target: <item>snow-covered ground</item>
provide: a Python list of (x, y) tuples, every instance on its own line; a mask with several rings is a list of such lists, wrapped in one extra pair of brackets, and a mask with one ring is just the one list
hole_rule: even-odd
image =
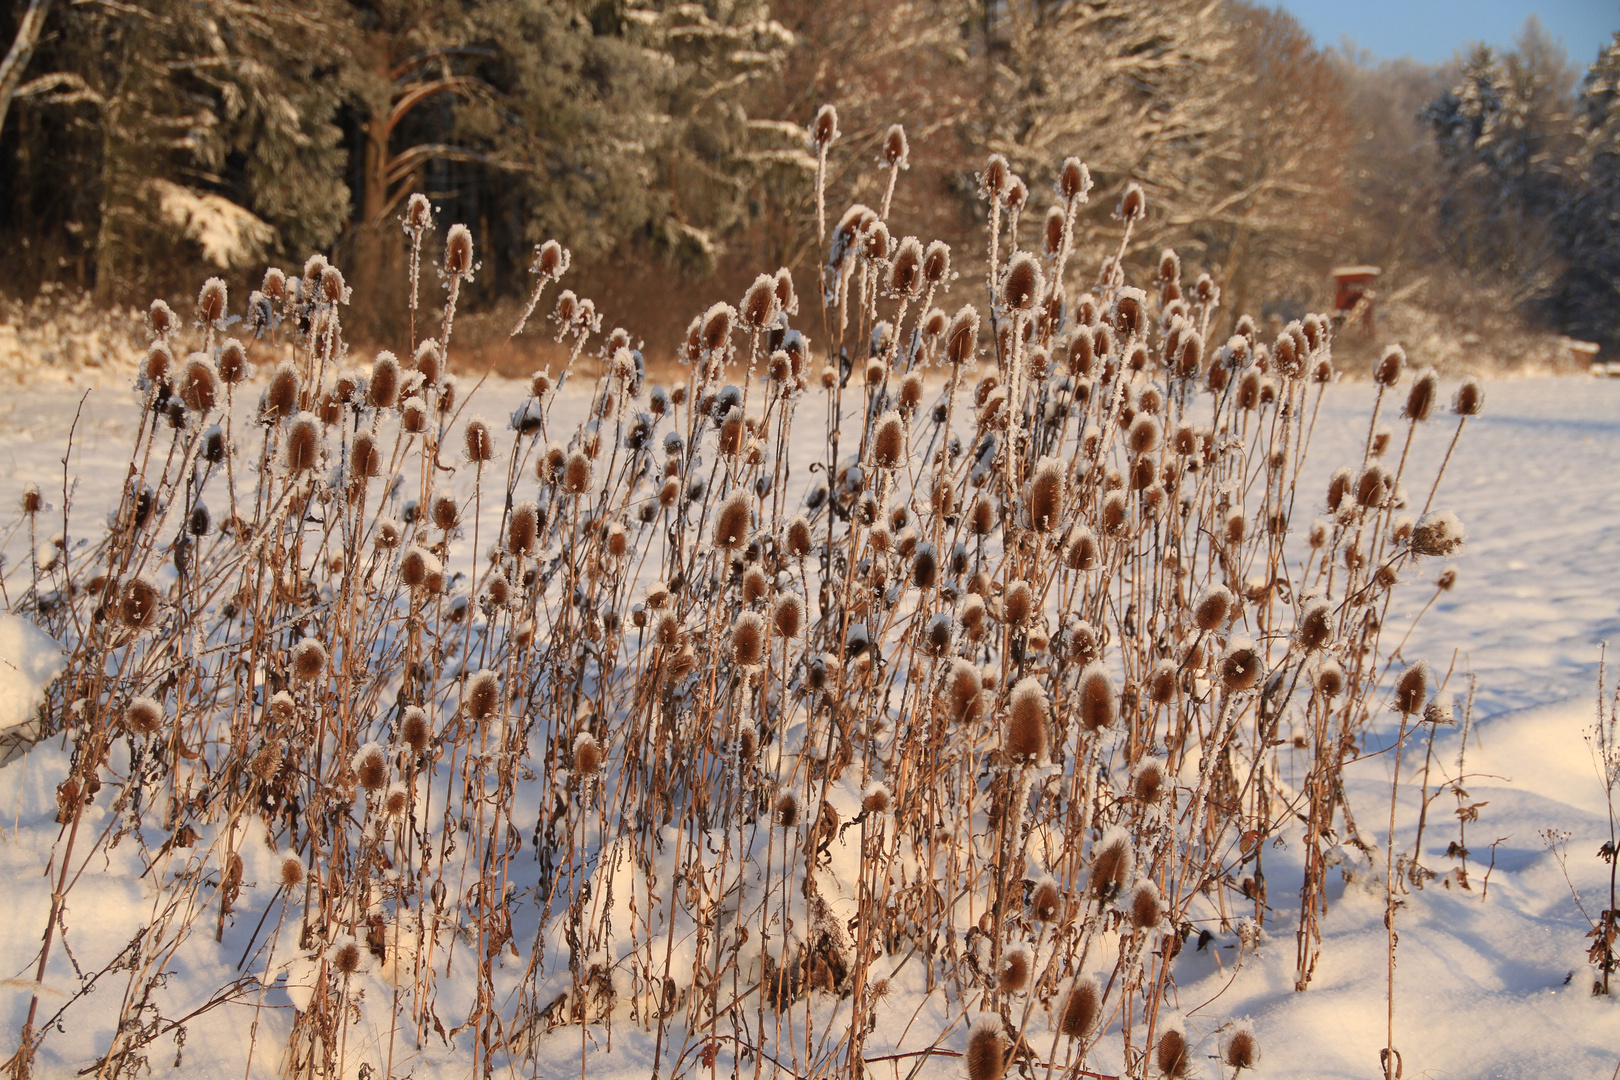
[[(1604, 792), (1587, 739), (1595, 714), (1600, 646), (1620, 629), (1620, 380), (1531, 379), (1488, 382), (1484, 415), (1468, 423), (1435, 501), (1465, 522), (1470, 544), (1455, 562), (1457, 586), (1436, 598), (1401, 653), (1453, 672), (1448, 691), (1466, 698), (1469, 675), (1476, 681), (1461, 803), (1478, 809), (1466, 827), (1469, 888), (1447, 887), (1448, 845), (1459, 840), (1458, 797), (1448, 790), (1431, 800), (1418, 861), (1441, 876), (1408, 895), (1400, 912), (1394, 1027), (1406, 1077), (1608, 1077), (1620, 1071), (1620, 997), (1594, 998), (1585, 957), (1591, 923), (1607, 903), (1609, 867), (1596, 855), (1609, 831)], [(1377, 1077), (1386, 1019), (1383, 884), (1334, 878), (1321, 961), (1308, 992), (1293, 992), (1295, 897), (1273, 895), (1273, 936), (1249, 953), (1229, 937), (1182, 954), (1176, 1005), (1201, 1053), (1215, 1053), (1215, 1027), (1236, 1016), (1251, 1019), (1263, 1050), (1262, 1076)], [(134, 429), (135, 401), (110, 379), (106, 385), (23, 385), (0, 398), (0, 528), (8, 589), (27, 577), (27, 528), (11, 525), (24, 483), (38, 483), (50, 508), (39, 522), (60, 521), (65, 465), (76, 522), (93, 522), (116, 498)], [(40, 746), (0, 769), (0, 969), (0, 1057), (14, 1049), (33, 986), (33, 961), (50, 900), (49, 862), (57, 832), (53, 786), (66, 760), (59, 748)], [(147, 884), (91, 864), (75, 888), (64, 920), (67, 949), (46, 979), (42, 1019), (68, 1001), (72, 963), (86, 973), (105, 967), (151, 910)], [(1312, 442), (1303, 497), (1318, 505), (1332, 468), (1359, 461), (1372, 386), (1348, 383), (1330, 388)], [(189, 1075), (242, 1077), (257, 990), (189, 1025), (180, 1068)], [(1392, 761), (1373, 746), (1349, 776), (1363, 831), (1383, 842)], [(651, 1044), (617, 1032), (612, 1051), (592, 1041), (589, 1075), (639, 1077), (650, 1074)], [(180, 954), (172, 978), (215, 989), (231, 983), (236, 960), (208, 944)], [(0, 694), (22, 694), (39, 673), (9, 672), (20, 660), (45, 661), (19, 627), (0, 623)], [(102, 1028), (76, 1047), (72, 1012), (39, 1065), (46, 1075), (75, 1072), (94, 1058)], [(1445, 416), (1425, 426), (1414, 445), (1408, 475), (1430, 478), (1445, 453), (1455, 421)], [(580, 1073), (578, 1028), (565, 1028), (543, 1046), (541, 1076)], [(896, 1045), (918, 1006), (900, 989), (881, 1007), (872, 1045)], [(1457, 774), (1461, 732), (1451, 727), (1434, 739), (1429, 792)], [(467, 1059), (439, 1053), (411, 1059), (410, 1076), (467, 1076)], [(1435, 590), (1414, 581), (1384, 634), (1392, 642)], [(273, 1048), (288, 1028), (289, 1000), (278, 990), (256, 1036)], [(521, 389), (491, 382), (481, 390), (473, 411), (502, 418)], [(1419, 798), (1406, 786), (1396, 847), (1415, 842)], [(175, 1066), (173, 1041), (159, 1040), (149, 1064), (155, 1074)], [(1425, 745), (1413, 741), (1402, 760), (1403, 780), (1424, 767)], [(934, 1059), (929, 1075), (961, 1075), (960, 1059)], [(261, 1049), (252, 1071), (274, 1075), (279, 1054)], [(914, 1060), (874, 1066), (874, 1076), (906, 1076)], [(583, 392), (568, 388), (558, 410), (583, 409)], [(1199, 1059), (1193, 1075), (1225, 1075), (1215, 1060)], [(248, 879), (273, 876), (268, 862), (245, 868)], [(10, 718), (17, 702), (0, 700), (0, 717)]]

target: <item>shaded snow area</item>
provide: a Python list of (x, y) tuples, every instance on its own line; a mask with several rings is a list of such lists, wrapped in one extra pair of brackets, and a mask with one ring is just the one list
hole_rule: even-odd
[[(1405, 564), (1406, 585), (1382, 632), (1387, 651), (1422, 612), (1398, 656), (1429, 661), (1455, 722), (1409, 733), (1401, 753), (1395, 848), (1416, 853), (1422, 887), (1408, 887), (1398, 910), (1393, 1028), (1405, 1078), (1608, 1078), (1620, 1068), (1620, 995), (1594, 996), (1589, 932), (1608, 903), (1610, 812), (1592, 744), (1602, 643), (1620, 638), (1620, 380), (1530, 379), (1486, 382), (1484, 413), (1466, 424), (1434, 501), (1466, 527), (1467, 545), (1454, 557)], [(71, 742), (25, 738), (43, 689), (64, 663), (59, 645), (17, 616), (0, 614), (0, 741), (12, 736), (0, 782), (0, 1055), (13, 1053), (37, 989), (36, 1027), (54, 1024), (35, 1063), (36, 1076), (71, 1077), (106, 1053), (127, 988), (161, 967), (159, 1016), (174, 1020), (173, 1002), (189, 1002), (198, 1014), (150, 1041), (150, 1073), (227, 1078), (282, 1075), (290, 1034), (319, 974), (307, 944), (273, 932), (294, 891), (277, 887), (284, 863), (252, 813), (236, 818), (242, 889), (230, 914), (222, 914), (213, 870), (168, 890), (219, 836), (161, 854), (162, 831), (91, 848), (117, 821), (104, 797), (85, 809), (67, 877), (72, 883), (42, 980), (35, 975), (53, 892), (63, 877), (57, 784), (69, 771)], [(1274, 887), (1263, 931), (1236, 920), (1189, 939), (1174, 963), (1169, 1005), (1195, 1050), (1188, 1076), (1229, 1077), (1218, 1058), (1223, 1036), (1246, 1019), (1262, 1050), (1257, 1077), (1378, 1077), (1386, 1023), (1387, 948), (1382, 850), (1387, 838), (1398, 714), (1388, 709), (1345, 774), (1346, 797), (1372, 855), (1330, 869), (1321, 957), (1307, 991), (1295, 992), (1298, 885)], [(136, 396), (110, 378), (92, 390), (48, 384), (10, 389), (0, 403), (0, 521), (7, 608), (30, 586), (31, 558), (72, 560), (105, 529), (125, 477), (139, 411)], [(391, 1032), (393, 1006), (409, 1014), (408, 954), (359, 965), (347, 1050), (411, 1078), (466, 1077), (486, 1067), (472, 1034), (450, 1031), (474, 1010), (479, 942), (451, 935), (437, 944), (436, 1016), (419, 1042), (410, 1025)], [(491, 1075), (640, 1080), (650, 1075), (709, 1077), (713, 1048), (615, 1013), (611, 1025), (560, 1025), (490, 1063)], [(864, 1048), (873, 1078), (964, 1077), (968, 1033), (961, 1003), (926, 985), (921, 963), (894, 962)], [(1327, 389), (1310, 444), (1295, 519), (1316, 517), (1334, 468), (1361, 463), (1374, 386), (1342, 383)], [(594, 943), (604, 952), (637, 950), (635, 920), (681, 881), (680, 866), (655, 867), (652, 878), (617, 857), (609, 840), (596, 867), (596, 898), (622, 912), (620, 939)], [(1409, 505), (1422, 506), (1457, 422), (1443, 414), (1418, 432), (1407, 467)], [(745, 857), (729, 856), (740, 896), (783, 878), (779, 833), (758, 829)], [(778, 1043), (842, 1039), (837, 999), (794, 1009)], [(487, 381), (471, 406), (508, 439), (504, 417), (522, 404), (528, 384)], [(858, 878), (861, 829), (829, 843), (827, 875)], [(541, 927), (528, 915), (495, 963), (520, 976)], [(170, 953), (122, 964), (142, 932), (164, 933), (189, 920)], [(1284, 842), (1263, 856), (1271, 881), (1298, 883), (1302, 854)], [(584, 389), (560, 390), (551, 425), (569, 432), (588, 406)], [(822, 444), (807, 437), (786, 487), (801, 499)], [(861, 812), (863, 785), (847, 779), (828, 799), (845, 823)], [(775, 1075), (773, 1063), (726, 1053), (713, 1075)], [(537, 1007), (558, 999), (574, 981), (561, 962), (538, 981)], [(43, 507), (31, 524), (15, 513), (26, 482), (38, 484)], [(478, 522), (484, 547), (501, 529), (502, 507), (488, 499)], [(692, 964), (693, 938), (665, 931), (675, 967)], [(1277, 758), (1283, 785), (1303, 782), (1303, 764), (1284, 747)], [(1029, 1023), (1035, 1053), (1046, 1061), (1049, 1030), (1044, 1016)], [(1122, 1063), (1102, 1049), (1086, 1067), (1113, 1076)], [(549, 956), (567, 955), (561, 921), (550, 924)], [(771, 900), (808, 924), (803, 895)], [(1384, 404), (1398, 458), (1407, 426)], [(951, 1056), (911, 1056), (946, 1033)], [(1447, 569), (1456, 572), (1451, 589), (1431, 585)], [(426, 811), (442, 814), (443, 782)], [(64, 493), (72, 506), (64, 543)]]

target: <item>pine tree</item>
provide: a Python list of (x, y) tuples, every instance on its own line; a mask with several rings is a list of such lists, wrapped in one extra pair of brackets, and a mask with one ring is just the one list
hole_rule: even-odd
[(1579, 101), (1582, 144), (1576, 160), (1577, 192), (1564, 217), (1562, 232), (1567, 241), (1569, 266), (1562, 298), (1566, 329), (1580, 337), (1620, 346), (1620, 33), (1616, 34), (1590, 69), (1584, 81)]

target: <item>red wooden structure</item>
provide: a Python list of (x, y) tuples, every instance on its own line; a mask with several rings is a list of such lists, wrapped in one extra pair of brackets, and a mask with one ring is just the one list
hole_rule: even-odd
[(1370, 334), (1373, 329), (1373, 315), (1372, 302), (1377, 293), (1370, 286), (1372, 282), (1381, 272), (1379, 267), (1365, 265), (1338, 267), (1330, 273), (1336, 283), (1333, 316), (1335, 323), (1341, 325), (1346, 322), (1360, 321), (1365, 331)]

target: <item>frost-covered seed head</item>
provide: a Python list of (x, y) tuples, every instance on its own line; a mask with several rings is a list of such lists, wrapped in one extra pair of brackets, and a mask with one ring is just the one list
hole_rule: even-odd
[(1002, 1033), (1002, 1022), (998, 1014), (986, 1013), (975, 1020), (970, 1031), (965, 1056), (966, 1071), (968, 1080), (1003, 1080), (1006, 1069), (1006, 1042)]
[(446, 274), (455, 277), (466, 278), (470, 277), (473, 269), (473, 240), (471, 232), (465, 224), (459, 223), (451, 226), (446, 238), (444, 260), (444, 267)]
[(1105, 668), (1100, 662), (1092, 661), (1083, 670), (1076, 690), (1075, 701), (1079, 722), (1085, 731), (1094, 733), (1112, 727), (1118, 718), (1119, 706), (1117, 693)]
[(1102, 1004), (1102, 993), (1100, 985), (1093, 977), (1073, 979), (1061, 995), (1054, 1011), (1059, 1032), (1064, 1036), (1076, 1040), (1086, 1038), (1096, 1025)]
[(1452, 511), (1440, 510), (1427, 513), (1418, 521), (1411, 534), (1410, 546), (1413, 553), (1424, 556), (1449, 557), (1458, 551), (1465, 543), (1466, 535), (1462, 524)]
[(387, 757), (383, 748), (375, 742), (368, 742), (358, 749), (351, 763), (351, 767), (360, 786), (368, 792), (378, 791), (388, 782), (389, 772)]

